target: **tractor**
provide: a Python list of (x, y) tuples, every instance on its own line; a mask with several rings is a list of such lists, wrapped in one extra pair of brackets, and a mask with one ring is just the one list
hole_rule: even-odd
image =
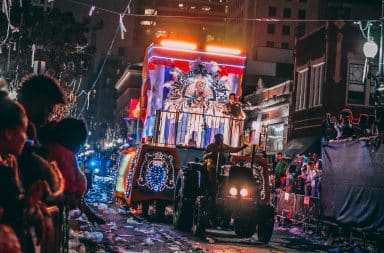
[(207, 159), (200, 163), (197, 158), (179, 170), (175, 187), (173, 224), (175, 228), (182, 230), (191, 230), (194, 235), (199, 236), (203, 236), (207, 228), (225, 227), (230, 228), (232, 223), (235, 234), (240, 237), (250, 237), (257, 231), (258, 240), (263, 243), (268, 243), (272, 236), (274, 224), (274, 208), (270, 203), (270, 191), (268, 169), (267, 161), (262, 157), (255, 157), (252, 162), (250, 157), (238, 156), (232, 158), (231, 162), (219, 167), (212, 160)]

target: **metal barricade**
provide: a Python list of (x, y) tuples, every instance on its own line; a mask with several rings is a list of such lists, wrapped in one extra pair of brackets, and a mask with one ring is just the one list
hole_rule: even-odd
[(65, 222), (64, 223), (65, 216), (63, 210), (57, 206), (51, 206), (46, 209), (47, 210), (52, 219), (53, 226), (54, 228), (54, 236), (52, 244), (48, 245), (41, 245), (41, 252), (44, 253), (50, 253), (54, 252), (59, 253), (64, 252), (68, 252), (68, 247), (64, 246), (69, 244), (67, 240), (65, 240), (64, 232)]
[(321, 212), (320, 199), (318, 198), (296, 194), (292, 193), (282, 192), (277, 195), (276, 206), (276, 215), (280, 217), (286, 218), (290, 220), (295, 223), (301, 223), (307, 226), (318, 226)]

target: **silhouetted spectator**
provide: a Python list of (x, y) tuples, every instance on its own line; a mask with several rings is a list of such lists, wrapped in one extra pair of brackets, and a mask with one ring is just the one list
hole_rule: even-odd
[(75, 208), (80, 208), (87, 216), (91, 222), (95, 222), (99, 224), (105, 224), (104, 220), (97, 216), (82, 202), (82, 198), (86, 191), (87, 187), (87, 181), (86, 177), (80, 169), (75, 155), (85, 143), (87, 138), (88, 132), (84, 121), (73, 118), (65, 118), (56, 123), (51, 123), (41, 131), (42, 143), (48, 150), (48, 159), (57, 163), (65, 179), (65, 190), (66, 204), (70, 209)]
[[(24, 232), (27, 228), (24, 225), (24, 221), (23, 216), (25, 203), (24, 200), (24, 193), (18, 173), (18, 168), (16, 156), (20, 155), (24, 146), (26, 138), (27, 120), (25, 111), (20, 104), (8, 98), (5, 92), (0, 91), (0, 223), (11, 226), (21, 240), (24, 240)], [(9, 252), (7, 251), (2, 251), (5, 249), (7, 241), (4, 233), (8, 228), (0, 226), (0, 252)], [(10, 233), (14, 231), (9, 230)], [(17, 246), (15, 241), (14, 245)]]
[(23, 252), (19, 241), (15, 233), (11, 227), (4, 225), (0, 225), (0, 252), (9, 253), (21, 253)]
[(87, 130), (84, 121), (72, 118), (66, 118), (58, 122), (52, 123), (45, 128), (45, 132), (41, 130), (42, 143), (48, 151), (48, 160), (56, 162), (65, 180), (65, 194), (68, 201), (80, 201), (80, 199), (86, 191), (86, 179), (84, 174), (80, 170), (75, 155), (85, 143), (87, 136)]
[(324, 120), (323, 121), (322, 127), (323, 129), (323, 136), (325, 137), (326, 141), (328, 141), (335, 138), (336, 136), (334, 125), (335, 122), (333, 121), (332, 116), (330, 113), (327, 113)]
[(40, 155), (44, 153), (40, 147), (36, 128), (38, 128), (48, 121), (49, 116), (52, 112), (55, 105), (65, 103), (65, 94), (59, 85), (57, 80), (47, 75), (29, 75), (21, 81), (18, 93), (18, 101), (24, 106), (29, 120), (27, 133), (29, 142), (25, 145), (22, 154), (18, 157), (20, 175), (29, 205), (33, 205), (26, 214), (32, 224), (37, 227), (36, 232), (39, 241), (43, 244), (52, 245), (54, 233), (52, 219), (49, 215), (46, 204), (50, 203), (60, 203), (57, 201), (62, 201), (62, 195), (64, 191), (64, 180), (61, 173), (55, 164), (50, 163)]

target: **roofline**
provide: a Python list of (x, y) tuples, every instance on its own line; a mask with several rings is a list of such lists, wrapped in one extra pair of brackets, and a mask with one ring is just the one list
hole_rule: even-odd
[(321, 25), (321, 26), (313, 30), (312, 30), (309, 32), (298, 38), (298, 40), (303, 40), (310, 36), (311, 35), (315, 34), (316, 33), (322, 29), (327, 27), (325, 26), (327, 25)]

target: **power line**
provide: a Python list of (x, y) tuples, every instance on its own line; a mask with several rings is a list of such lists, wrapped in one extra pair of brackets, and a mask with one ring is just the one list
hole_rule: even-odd
[[(96, 77), (96, 78), (91, 87), (87, 93), (87, 98), (86, 98), (82, 107), (78, 115), (78, 118), (82, 115), (84, 111), (87, 104), (89, 104), (90, 94), (96, 86), (100, 78), (105, 66), (108, 59), (111, 54), (114, 43), (117, 37), (117, 35), (121, 27), (119, 22), (116, 29), (112, 40), (109, 47), (106, 55), (104, 59), (101, 67)], [(129, 2), (124, 11), (122, 14), (124, 14), (128, 12), (130, 12), (130, 5), (132, 0), (129, 0)], [(71, 1), (73, 0), (69, 0)]]
[[(254, 18), (223, 17), (201, 16), (170, 15), (150, 15), (130, 13), (124, 13), (124, 16), (137, 17), (157, 18), (166, 19), (188, 19), (192, 20), (201, 19), (215, 21), (228, 21), (226, 22), (235, 21), (240, 21), (271, 22), (280, 23), (289, 22), (294, 23), (298, 22), (302, 23), (325, 22), (338, 22), (342, 21), (347, 22), (360, 22), (358, 21), (364, 22), (368, 21), (375, 22), (380, 22), (382, 18), (370, 19), (281, 19), (268, 17)], [(69, 2), (75, 3), (81, 5), (91, 8), (92, 7), (105, 12), (117, 15), (123, 14), (118, 12), (108, 9), (96, 6), (78, 1), (74, 0), (66, 0)]]

